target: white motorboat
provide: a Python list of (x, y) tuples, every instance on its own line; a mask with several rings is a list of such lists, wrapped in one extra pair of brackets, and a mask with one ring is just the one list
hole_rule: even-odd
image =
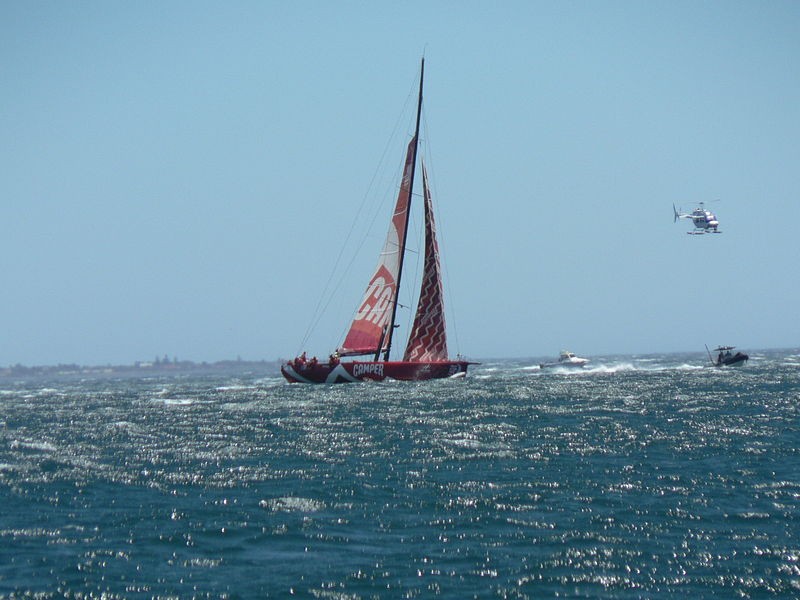
[(542, 363), (539, 365), (541, 369), (554, 367), (577, 368), (581, 368), (589, 362), (589, 359), (579, 357), (569, 351), (565, 350), (560, 353), (558, 360), (554, 362)]

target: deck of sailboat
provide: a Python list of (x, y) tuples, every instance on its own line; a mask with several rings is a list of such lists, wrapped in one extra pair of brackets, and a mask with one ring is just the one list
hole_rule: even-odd
[(297, 364), (294, 360), (281, 366), (281, 373), (290, 383), (345, 383), (349, 382), (394, 380), (403, 381), (419, 381), (461, 377), (465, 376), (468, 366), (475, 363), (463, 360), (449, 360), (445, 361), (365, 361), (314, 363)]

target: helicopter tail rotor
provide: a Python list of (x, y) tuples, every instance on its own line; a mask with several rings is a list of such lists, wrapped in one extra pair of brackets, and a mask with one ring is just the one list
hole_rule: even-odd
[(673, 203), (674, 221), (673, 220), (674, 224), (680, 217), (678, 210), (677, 211)]

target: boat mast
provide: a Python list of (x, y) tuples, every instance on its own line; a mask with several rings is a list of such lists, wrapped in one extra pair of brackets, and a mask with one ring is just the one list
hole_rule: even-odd
[[(410, 179), (408, 189), (408, 197), (403, 235), (403, 248), (405, 251), (413, 190), (414, 176), (415, 172), (420, 124), (422, 102), (424, 71), (424, 56), (421, 60), (421, 68), (414, 141), (413, 159), (410, 174)], [(396, 291), (390, 324), (386, 334), (390, 337), (384, 355), (384, 360), (388, 362), (392, 343), (394, 339), (394, 333), (396, 316), (405, 252), (400, 255)]]

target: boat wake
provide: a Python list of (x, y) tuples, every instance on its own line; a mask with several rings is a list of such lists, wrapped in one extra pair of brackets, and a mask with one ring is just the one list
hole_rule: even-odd
[[(516, 371), (539, 376), (551, 375), (581, 377), (596, 375), (606, 375), (633, 372), (642, 372), (691, 371), (701, 370), (709, 366), (697, 363), (693, 364), (685, 361), (678, 363), (672, 363), (655, 359), (627, 360), (598, 362), (578, 368), (572, 367), (551, 367), (543, 368), (538, 364), (530, 364), (513, 367), (509, 366)], [(500, 374), (504, 370), (494, 366), (493, 368), (480, 370), (480, 375), (486, 378)]]
[(611, 374), (629, 372), (654, 372), (677, 371), (691, 371), (704, 369), (706, 365), (690, 364), (686, 363), (669, 365), (653, 363), (649, 362), (644, 364), (631, 362), (623, 362), (619, 363), (599, 364), (592, 367), (585, 367), (576, 373), (597, 374)]

